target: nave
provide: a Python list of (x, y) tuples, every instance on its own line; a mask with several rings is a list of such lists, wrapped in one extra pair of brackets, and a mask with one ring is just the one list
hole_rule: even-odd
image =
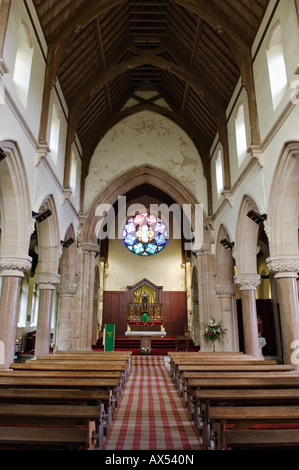
[(299, 450), (299, 374), (293, 365), (279, 364), (273, 360), (267, 360), (242, 353), (171, 352), (166, 356), (132, 356), (131, 352), (77, 352), (68, 353), (59, 352), (29, 360), (22, 364), (11, 364), (10, 370), (0, 372), (0, 450), (98, 450), (104, 455), (110, 451), (131, 451), (138, 454), (143, 451), (188, 451), (197, 456), (197, 451), (240, 450)]
[(120, 405), (110, 432), (104, 445), (104, 450), (202, 450), (201, 441), (171, 380), (168, 368), (169, 364), (167, 356), (133, 356), (132, 360), (131, 373), (125, 388)]

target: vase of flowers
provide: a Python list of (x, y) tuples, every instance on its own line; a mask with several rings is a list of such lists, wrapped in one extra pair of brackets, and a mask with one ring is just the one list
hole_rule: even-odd
[(222, 343), (223, 343), (225, 335), (226, 335), (228, 330), (223, 328), (221, 324), (216, 322), (216, 321), (213, 317), (209, 322), (207, 326), (205, 328), (204, 335), (203, 335), (205, 340), (213, 343), (213, 348), (215, 352), (215, 342), (218, 341)]
[(142, 355), (151, 355), (152, 353), (151, 348), (147, 347), (143, 347), (139, 350), (139, 354)]

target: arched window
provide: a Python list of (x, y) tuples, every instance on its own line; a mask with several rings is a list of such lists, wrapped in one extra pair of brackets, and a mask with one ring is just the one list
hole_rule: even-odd
[(217, 192), (218, 196), (220, 196), (224, 188), (223, 170), (222, 155), (222, 151), (219, 149), (217, 156), (216, 163), (216, 180)]
[(14, 85), (17, 93), (24, 107), (26, 108), (27, 104), (30, 81), (31, 72), (33, 55), (33, 44), (30, 35), (30, 31), (28, 25), (23, 19), (19, 28), (19, 34), (17, 51), (14, 71), (13, 80)]
[(134, 254), (145, 257), (157, 254), (163, 250), (167, 244), (168, 238), (168, 233), (166, 227), (160, 219), (153, 215), (145, 213), (147, 214), (140, 214), (128, 220), (127, 224), (125, 226), (123, 234), (123, 243), (128, 250)]
[(269, 74), (273, 105), (274, 111), (278, 105), (283, 97), (287, 88), (288, 82), (284, 51), (282, 36), (282, 31), (280, 22), (273, 27), (269, 40), (267, 50), (267, 57)]
[(237, 152), (238, 160), (239, 164), (241, 164), (245, 158), (247, 154), (247, 140), (245, 122), (244, 110), (244, 106), (242, 102), (238, 108), (235, 120), (236, 143), (237, 147)]
[(60, 124), (60, 118), (58, 110), (56, 105), (55, 103), (53, 104), (52, 113), (51, 127), (50, 142), (50, 146), (51, 156), (55, 164), (57, 163), (58, 152), (59, 146)]

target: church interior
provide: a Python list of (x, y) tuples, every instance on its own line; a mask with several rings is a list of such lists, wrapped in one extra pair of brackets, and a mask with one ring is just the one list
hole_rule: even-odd
[[(299, 0), (0, 0), (0, 448), (127, 450), (199, 450), (272, 448), (299, 448)], [(135, 431), (140, 419), (146, 424), (143, 431)], [(221, 377), (224, 385), (207, 382)], [(47, 416), (47, 405), (56, 415)], [(134, 414), (127, 424), (128, 409)], [(140, 417), (140, 408), (150, 410)], [(142, 433), (154, 428), (150, 436)]]

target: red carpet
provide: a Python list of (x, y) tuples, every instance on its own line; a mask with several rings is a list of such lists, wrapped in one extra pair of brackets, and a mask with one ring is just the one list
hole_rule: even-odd
[(125, 387), (113, 424), (104, 444), (103, 450), (202, 450), (201, 442), (195, 429), (173, 385), (164, 361), (164, 357), (142, 356), (134, 356), (132, 360), (131, 372)]

